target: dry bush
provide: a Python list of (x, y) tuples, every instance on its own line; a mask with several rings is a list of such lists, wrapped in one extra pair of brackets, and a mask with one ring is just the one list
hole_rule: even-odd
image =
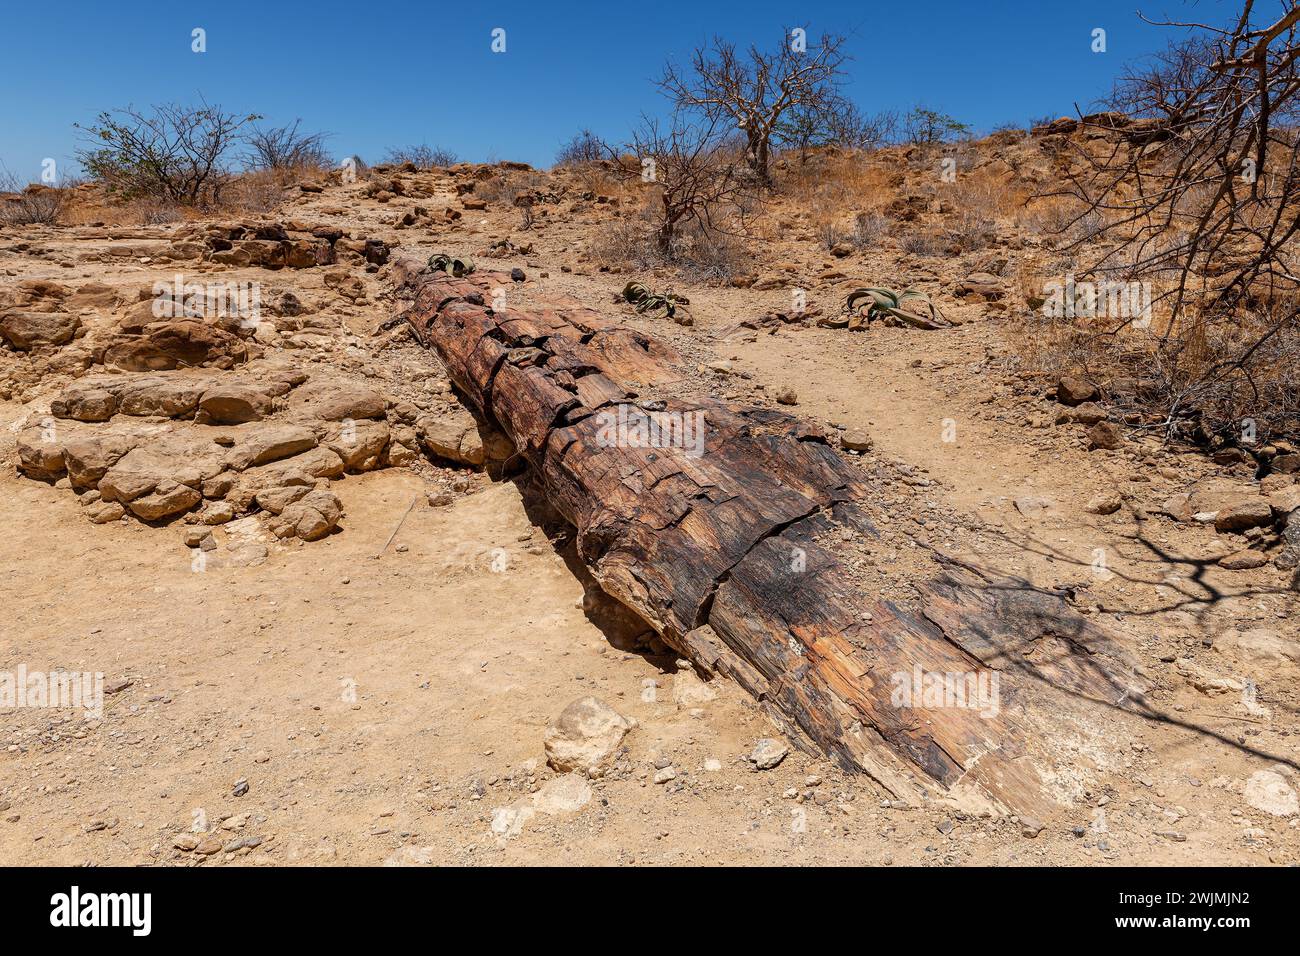
[(789, 205), (809, 212), (812, 216), (814, 230), (828, 250), (842, 240), (860, 248), (878, 245), (895, 228), (895, 224), (881, 212), (892, 194), (891, 175), (888, 170), (871, 164), (871, 154), (857, 151), (836, 150), (816, 153), (807, 164), (787, 164), (776, 184), (778, 192), (784, 195)]
[(612, 155), (612, 168), (627, 186), (639, 187), (644, 200), (643, 214), (653, 225), (653, 237), (660, 258), (668, 262), (678, 258), (684, 263), (699, 261), (727, 245), (722, 236), (738, 238), (758, 201), (752, 178), (746, 174), (745, 158), (735, 147), (717, 134), (715, 122), (699, 125), (685, 123), (680, 115), (675, 113), (667, 123), (646, 117), (620, 155)]
[(299, 132), (300, 120), (295, 120), (291, 125), (271, 128), (255, 126), (247, 134), (248, 154), (245, 158), (245, 166), (252, 170), (326, 171), (332, 166), (330, 157), (324, 145), (327, 134), (323, 133), (310, 134)]
[(1300, 220), (1294, 212), (1300, 202), (1300, 9), (1291, 3), (1282, 15), (1244, 3), (1239, 13), (1222, 24), (1178, 24), (1184, 38), (1123, 77), (1108, 105), (1126, 116), (1110, 150), (1097, 154), (1072, 143), (1076, 155), (1060, 194), (1074, 199), (1079, 209), (1056, 249), (1072, 254), (1079, 277), (1099, 282), (1135, 278), (1145, 283), (1153, 306), (1144, 319), (1150, 328), (1135, 329), (1132, 315), (1112, 315), (1079, 328), (1057, 330), (1061, 347), (1083, 350), (1091, 364), (1120, 364), (1131, 377), (1150, 381), (1141, 411), (1167, 438), (1235, 442), (1242, 417), (1255, 421), (1260, 441), (1277, 434), (1300, 435), (1295, 403), (1297, 340), (1300, 334)]
[(955, 253), (966, 253), (988, 248), (995, 244), (998, 234), (997, 222), (976, 210), (965, 209), (945, 217), (943, 227), (943, 235), (947, 242), (948, 251)]
[(734, 276), (752, 272), (752, 254), (743, 241), (733, 236), (719, 232), (707, 233), (697, 227), (687, 227), (676, 234), (667, 249), (661, 247), (655, 222), (648, 210), (637, 216), (625, 216), (603, 227), (593, 239), (588, 251), (598, 263), (638, 272), (650, 272), (669, 268), (688, 281), (713, 284), (728, 283)]
[(255, 115), (241, 116), (201, 101), (198, 106), (161, 105), (144, 112), (131, 108), (101, 112), (94, 123), (80, 128), (89, 145), (77, 153), (81, 166), (115, 198), (157, 197), (192, 206), (215, 206), (221, 203), (221, 190), (230, 182), (228, 160), (243, 138), (245, 127), (261, 118)]
[[(1082, 374), (1104, 386), (1110, 403), (1137, 416), (1140, 428), (1163, 437), (1171, 436), (1201, 444), (1250, 444), (1243, 439), (1243, 426), (1248, 423), (1256, 440), (1262, 443), (1274, 436), (1295, 435), (1300, 428), (1300, 335), (1292, 324), (1279, 325), (1276, 314), (1245, 315), (1235, 323), (1200, 323), (1196, 335), (1170, 338), (1175, 347), (1154, 348), (1160, 330), (1124, 329), (1113, 333), (1104, 321), (1050, 319), (1039, 310), (1025, 315), (1018, 329), (1019, 354), (1023, 369), (1051, 378), (1064, 374)], [(1242, 374), (1222, 357), (1255, 348), (1248, 374)]]
[(806, 208), (854, 207), (861, 209), (885, 205), (883, 197), (891, 188), (889, 171), (870, 162), (874, 154), (869, 151), (832, 149), (815, 153), (807, 164), (786, 163), (776, 183), (777, 191)]
[(607, 147), (603, 140), (589, 129), (583, 129), (577, 133), (557, 151), (554, 167), (578, 166), (594, 163), (604, 158), (607, 153)]
[(127, 204), (128, 220), (138, 225), (161, 225), (180, 221), (185, 218), (182, 209), (176, 204), (162, 199), (137, 199)]
[(899, 240), (900, 247), (903, 251), (912, 255), (934, 257), (948, 254), (949, 240), (943, 236), (928, 229), (910, 228), (902, 234)]
[(828, 220), (821, 220), (816, 227), (816, 231), (819, 242), (825, 249), (830, 250), (842, 242), (847, 242), (849, 237), (848, 230), (841, 228), (836, 222)]
[(514, 205), (548, 195), (551, 191), (548, 177), (543, 173), (533, 170), (522, 170), (502, 169), (492, 176), (477, 183), (475, 187), (475, 195), (492, 203)]
[(400, 147), (390, 147), (381, 161), (382, 164), (399, 166), (409, 162), (418, 169), (423, 170), (453, 166), (460, 161), (456, 153), (443, 147), (420, 144)]
[(1017, 211), (1013, 219), (1016, 230), (1034, 237), (1043, 238), (1060, 236), (1077, 220), (1084, 209), (1079, 202), (1068, 197), (1052, 196), (1037, 196), (1029, 198)]
[(12, 176), (0, 177), (0, 224), (11, 225), (59, 224), (64, 218), (71, 201), (71, 191), (69, 187), (53, 187), (36, 184), (20, 186)]
[[(942, 194), (954, 209), (945, 223), (947, 232), (956, 247), (961, 251), (971, 251), (991, 245), (999, 233), (1014, 228), (1028, 195), (1024, 189), (1002, 174), (987, 167), (961, 172), (962, 157), (958, 157), (957, 179)], [(965, 156), (966, 166), (970, 165), (971, 157)]]
[(877, 247), (896, 229), (897, 225), (892, 219), (878, 212), (860, 212), (855, 217), (853, 229), (849, 236), (849, 240), (857, 249), (863, 249)]
[(600, 195), (617, 196), (621, 199), (631, 195), (621, 177), (615, 174), (613, 163), (608, 158), (593, 162), (587, 162), (566, 167), (567, 174), (577, 181), (580, 193), (586, 198)]
[(829, 251), (841, 243), (847, 243), (859, 250), (878, 247), (893, 232), (897, 225), (892, 219), (876, 211), (858, 212), (854, 217), (850, 226), (841, 225), (839, 221), (820, 220), (816, 227), (819, 241)]
[(266, 215), (277, 211), (285, 199), (287, 190), (300, 179), (299, 171), (292, 169), (266, 169), (246, 173), (232, 178), (223, 192), (220, 209), (226, 212), (250, 215)]

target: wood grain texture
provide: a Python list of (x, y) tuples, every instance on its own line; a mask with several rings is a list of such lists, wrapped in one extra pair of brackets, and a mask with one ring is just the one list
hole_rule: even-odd
[[(579, 556), (605, 591), (639, 615), (675, 650), (742, 686), (792, 738), (831, 757), (844, 768), (867, 772), (899, 800), (947, 797), (968, 808), (1043, 814), (1051, 811), (1020, 716), (1022, 674), (1112, 702), (1136, 686), (1117, 676), (1125, 657), (1109, 637), (1071, 612), (1063, 597), (951, 567), (926, 587), (924, 613), (908, 613), (857, 589), (838, 556), (841, 536), (877, 535), (862, 505), (870, 491), (819, 431), (782, 412), (675, 395), (680, 358), (671, 347), (573, 302), (516, 310), (502, 305), (514, 295), (508, 274), (479, 272), (458, 280), (407, 263), (398, 268), (411, 307), (404, 313), (419, 342), (436, 351), (463, 397), (513, 441), (553, 506), (575, 527)], [(900, 699), (903, 677), (916, 674), (949, 674), (972, 680), (1000, 676), (996, 707)], [(703, 421), (701, 436), (682, 424)]]

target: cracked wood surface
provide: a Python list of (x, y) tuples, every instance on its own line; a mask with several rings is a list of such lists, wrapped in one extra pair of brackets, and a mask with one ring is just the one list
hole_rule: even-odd
[[(1120, 677), (1128, 658), (1108, 635), (1073, 612), (1060, 595), (953, 566), (923, 589), (924, 613), (911, 614), (856, 588), (836, 552), (844, 536), (877, 535), (864, 506), (869, 490), (818, 431), (781, 412), (674, 396), (679, 357), (671, 347), (577, 304), (511, 309), (502, 304), (513, 284), (505, 273), (475, 273), (458, 280), (408, 262), (398, 265), (399, 296), (414, 297), (405, 316), (420, 343), (437, 351), (462, 396), (512, 440), (557, 510), (576, 527), (578, 554), (605, 591), (641, 616), (668, 644), (701, 666), (737, 681), (799, 745), (821, 750), (846, 769), (865, 771), (899, 799), (948, 798), (968, 809), (1045, 814), (1052, 809), (1024, 721), (1026, 674), (1083, 698), (1116, 704), (1141, 692), (1135, 681)], [(991, 706), (902, 699), (900, 688), (914, 673), (972, 680), (1005, 675)], [(695, 445), (685, 422), (703, 422), (702, 445)], [(670, 441), (645, 442), (652, 427)]]

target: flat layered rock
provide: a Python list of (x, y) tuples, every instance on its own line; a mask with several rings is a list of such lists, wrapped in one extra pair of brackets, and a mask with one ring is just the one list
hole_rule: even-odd
[(72, 341), (81, 327), (80, 319), (75, 315), (64, 312), (44, 312), (11, 311), (0, 314), (0, 338), (19, 350), (28, 350), (39, 347), (60, 346)]

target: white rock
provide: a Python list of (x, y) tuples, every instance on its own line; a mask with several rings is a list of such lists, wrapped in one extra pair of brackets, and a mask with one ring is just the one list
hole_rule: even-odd
[(717, 699), (717, 693), (709, 684), (700, 679), (698, 675), (690, 667), (676, 672), (673, 677), (672, 695), (674, 703), (681, 709), (694, 708)]
[(518, 836), (524, 827), (535, 815), (535, 811), (532, 807), (525, 805), (513, 805), (494, 809), (491, 820), (491, 829), (494, 834), (507, 839)]
[(435, 848), (431, 846), (422, 847), (402, 846), (383, 861), (383, 867), (433, 866), (435, 862)]
[(493, 810), (490, 826), (493, 833), (505, 840), (516, 838), (537, 814), (554, 815), (574, 813), (580, 810), (590, 802), (593, 796), (592, 788), (581, 775), (573, 773), (549, 781), (530, 797), (505, 807), (500, 807)]
[(1026, 516), (1032, 516), (1040, 514), (1054, 513), (1057, 509), (1055, 499), (1042, 495), (1027, 495), (1015, 499), (1013, 503), (1017, 511)]
[(774, 768), (784, 759), (788, 752), (788, 748), (783, 742), (770, 738), (761, 738), (756, 744), (748, 759), (760, 770)]
[(1244, 799), (1251, 807), (1275, 816), (1292, 816), (1300, 811), (1300, 799), (1283, 774), (1273, 770), (1260, 770), (1251, 775), (1245, 786)]
[(549, 764), (559, 772), (588, 771), (606, 764), (618, 748), (627, 732), (636, 725), (636, 721), (618, 713), (603, 702), (593, 697), (585, 697), (570, 703), (547, 729), (544, 736), (544, 744)]
[(552, 780), (543, 785), (532, 797), (533, 808), (538, 812), (550, 815), (576, 812), (589, 803), (593, 795), (593, 791), (586, 779), (577, 774), (568, 774)]
[(1227, 631), (1214, 641), (1214, 650), (1237, 659), (1241, 662), (1263, 667), (1288, 664), (1300, 664), (1300, 641), (1289, 639), (1275, 630), (1264, 628), (1254, 628), (1243, 631), (1232, 629)]

